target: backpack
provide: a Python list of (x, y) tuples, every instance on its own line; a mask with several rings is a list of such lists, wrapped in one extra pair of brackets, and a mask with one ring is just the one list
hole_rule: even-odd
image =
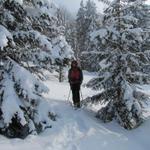
[(70, 73), (70, 76), (71, 80), (75, 81), (80, 80), (80, 70), (77, 68), (73, 68)]

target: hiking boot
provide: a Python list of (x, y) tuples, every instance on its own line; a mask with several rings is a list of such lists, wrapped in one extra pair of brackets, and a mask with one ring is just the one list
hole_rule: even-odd
[(80, 103), (77, 103), (73, 105), (75, 106), (74, 107), (78, 108), (82, 107), (80, 105)]
[(80, 108), (81, 107), (80, 104), (77, 104), (77, 108)]

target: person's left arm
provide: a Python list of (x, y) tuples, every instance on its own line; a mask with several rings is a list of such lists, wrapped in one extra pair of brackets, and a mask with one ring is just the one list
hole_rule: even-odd
[(81, 69), (80, 70), (80, 81), (81, 85), (83, 81), (83, 73)]

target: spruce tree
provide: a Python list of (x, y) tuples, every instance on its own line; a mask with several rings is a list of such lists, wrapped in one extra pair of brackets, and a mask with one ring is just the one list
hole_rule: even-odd
[(138, 0), (131, 1), (131, 0), (126, 1), (122, 0), (114, 0), (111, 4), (104, 12), (103, 27), (96, 31), (92, 33), (92, 38), (97, 55), (99, 62), (100, 68), (98, 77), (92, 80), (88, 84), (88, 86), (98, 90), (101, 89), (100, 93), (92, 97), (87, 99), (87, 101), (94, 102), (103, 102), (107, 105), (98, 111), (97, 116), (105, 122), (113, 121), (111, 120), (116, 119), (119, 123), (122, 126), (126, 129), (132, 129), (136, 127), (142, 123), (142, 106), (143, 101), (148, 99), (147, 95), (139, 90), (139, 85), (148, 84), (150, 83), (150, 77), (149, 73), (150, 69), (149, 44), (149, 36), (150, 30), (149, 25), (150, 11), (150, 6), (146, 5), (144, 1)]
[[(87, 61), (89, 62), (86, 57), (86, 55), (84, 55), (87, 51), (90, 51), (89, 47), (90, 43), (90, 35), (94, 30), (98, 28), (99, 24), (98, 23), (99, 16), (97, 12), (96, 5), (92, 0), (88, 0), (84, 6), (83, 1), (81, 1), (80, 8), (78, 12), (76, 21), (77, 29), (76, 28), (77, 36), (77, 50), (78, 56), (77, 54), (78, 59), (80, 59), (82, 67), (85, 69), (88, 69)], [(84, 51), (84, 54), (83, 53)]]
[(51, 120), (55, 120), (55, 115), (51, 112), (50, 107), (48, 103), (43, 96), (43, 93), (48, 92), (48, 88), (42, 83), (38, 75), (42, 68), (43, 69), (52, 70), (58, 67), (57, 66), (58, 62), (63, 61), (72, 57), (72, 52), (64, 37), (60, 26), (57, 26), (57, 19), (55, 16), (56, 8), (54, 4), (48, 1), (44, 0), (26, 0), (22, 1), (14, 0), (1, 0), (0, 3), (0, 69), (0, 133), (8, 137), (15, 138), (13, 137), (25, 138), (28, 134), (33, 133), (38, 133), (51, 126)]
[(83, 3), (83, 0), (82, 0), (80, 4), (80, 7), (77, 14), (76, 25), (77, 23), (77, 38), (76, 36), (78, 45), (77, 48), (77, 52), (75, 52), (77, 58), (79, 58), (80, 52), (80, 51), (84, 51), (85, 47), (84, 49), (85, 45), (86, 33), (85, 29), (86, 31), (85, 26), (85, 7)]

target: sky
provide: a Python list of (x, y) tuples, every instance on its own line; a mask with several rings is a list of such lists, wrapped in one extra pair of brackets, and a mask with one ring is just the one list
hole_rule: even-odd
[[(66, 7), (68, 10), (74, 14), (76, 14), (79, 8), (81, 0), (53, 0), (57, 2), (56, 3)], [(102, 3), (98, 2), (98, 0), (92, 0), (96, 3), (98, 11), (101, 12), (102, 12), (102, 11), (104, 7)], [(150, 5), (150, 0), (148, 0), (147, 1)], [(86, 0), (83, 1), (85, 2)]]
[[(80, 6), (80, 4), (81, 0), (54, 0), (56, 3), (66, 7), (69, 11), (75, 14), (76, 14)], [(99, 10), (101, 13), (103, 6), (101, 5), (103, 4), (97, 1), (99, 0), (93, 0), (97, 5), (98, 12)], [(86, 2), (86, 0), (83, 1)]]

